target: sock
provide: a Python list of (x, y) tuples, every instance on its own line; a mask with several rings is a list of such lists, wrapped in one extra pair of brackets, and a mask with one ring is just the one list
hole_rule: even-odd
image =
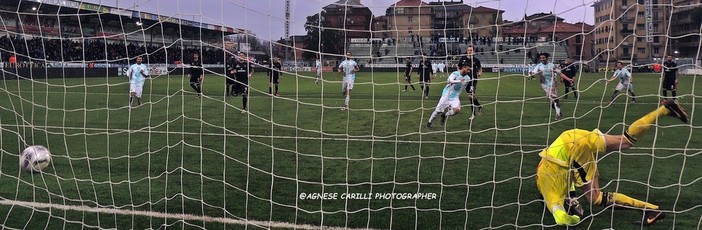
[(565, 89), (564, 98), (567, 98), (568, 96), (568, 94), (570, 90), (570, 88), (566, 86)]
[(348, 107), (350, 99), (350, 95), (347, 94), (345, 98), (345, 100), (344, 105)]
[(446, 114), (447, 116), (451, 116), (455, 114), (456, 113), (454, 109), (450, 108), (449, 108), (448, 112)]
[(413, 91), (416, 90), (414, 86), (414, 84), (413, 86), (410, 82), (410, 85)]
[(557, 104), (559, 103), (554, 103), (554, 107), (556, 114), (556, 115), (560, 115), (561, 114), (561, 110), (559, 105)]
[(618, 94), (620, 92), (617, 90), (615, 90), (612, 95), (611, 98), (610, 102), (611, 101), (615, 101), (614, 100)]
[(247, 95), (242, 95), (242, 100), (243, 110), (246, 110), (247, 108), (247, 102), (248, 100)]
[(199, 95), (201, 92), (200, 88), (199, 83), (190, 83), (191, 86)]
[(636, 100), (636, 96), (634, 92), (633, 91), (629, 91), (630, 94), (632, 98), (632, 101), (635, 101)]
[(667, 99), (668, 94), (667, 96), (667, 90), (665, 89), (662, 90), (662, 95), (664, 99)]
[(574, 87), (572, 88), (574, 97), (575, 98), (577, 99), (578, 97), (578, 93), (576, 88)]
[(442, 113), (439, 111), (434, 111), (431, 115), (428, 122), (431, 123), (439, 113)]
[(275, 86), (275, 94), (278, 94), (279, 90), (278, 91), (279, 88), (277, 84)]
[(427, 96), (429, 95), (429, 89), (430, 91), (428, 84), (426, 87), (425, 85), (424, 91), (425, 91), (424, 95)]
[(624, 134), (627, 139), (632, 145), (635, 144), (638, 139), (646, 133), (657, 119), (659, 117), (668, 115), (671, 112), (663, 106), (662, 106), (657, 109), (640, 118), (631, 124), (631, 125)]
[(408, 88), (407, 83), (404, 87), (405, 92)]
[(624, 194), (613, 192), (600, 192), (600, 194), (596, 200), (593, 204), (596, 205), (600, 205), (604, 206), (607, 205), (614, 204), (631, 208), (659, 209), (659, 206), (643, 201), (632, 198)]
[(133, 101), (133, 97), (135, 96), (130, 96), (129, 99), (129, 106), (131, 107)]
[(269, 91), (268, 91), (270, 95), (272, 92), (272, 87), (269, 86)]
[(678, 90), (674, 89), (672, 91), (672, 97), (675, 99), (677, 96), (677, 91)]

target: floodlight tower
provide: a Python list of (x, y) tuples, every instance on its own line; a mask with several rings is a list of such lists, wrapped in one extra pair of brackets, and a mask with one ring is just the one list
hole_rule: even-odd
[(284, 40), (286, 44), (285, 43), (284, 50), (285, 54), (284, 55), (284, 60), (287, 60), (288, 58), (288, 51), (287, 53), (288, 48), (287, 48), (289, 36), (290, 28), (290, 0), (286, 0), (285, 9), (285, 20), (284, 24), (285, 28), (284, 27), (285, 33), (285, 35)]

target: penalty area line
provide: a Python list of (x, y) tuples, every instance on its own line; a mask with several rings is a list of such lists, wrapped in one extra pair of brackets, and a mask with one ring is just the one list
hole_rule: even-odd
[(108, 208), (104, 208), (84, 206), (69, 205), (55, 204), (9, 200), (0, 200), (0, 205), (29, 207), (39, 209), (56, 209), (70, 211), (75, 211), (97, 213), (112, 214), (125, 215), (144, 216), (157, 218), (174, 219), (189, 221), (213, 222), (227, 224), (241, 225), (245, 226), (250, 225), (268, 228), (302, 229), (314, 230), (323, 229), (335, 230), (338, 229), (349, 229), (351, 228), (338, 227), (318, 226), (303, 224), (297, 224), (285, 222), (248, 220), (228, 218), (207, 216), (201, 216), (189, 214), (182, 214), (166, 213), (150, 211), (131, 210)]

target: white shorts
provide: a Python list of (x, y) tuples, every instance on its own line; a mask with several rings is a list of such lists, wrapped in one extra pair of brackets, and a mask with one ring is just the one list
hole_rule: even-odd
[(554, 86), (549, 86), (542, 84), (541, 85), (542, 89), (549, 100), (554, 100), (558, 98), (557, 90), (557, 86), (553, 85)]
[(318, 78), (319, 77), (320, 77), (322, 73), (321, 69), (317, 69), (316, 73)]
[(143, 89), (143, 84), (131, 84), (130, 82), (130, 96), (132, 92), (134, 92), (136, 97), (141, 97)]
[(436, 74), (437, 73), (437, 69), (433, 69), (433, 73)]
[(444, 68), (439, 68), (439, 71), (442, 73), (444, 73)]
[(461, 104), (459, 99), (458, 97), (451, 99), (447, 97), (443, 96), (442, 96), (437, 105), (435, 111), (439, 112), (443, 112), (446, 108), (460, 108)]
[(634, 91), (633, 89), (633, 85), (632, 83), (624, 84), (620, 82), (615, 88), (615, 90), (619, 91), (625, 88), (629, 91), (633, 92)]
[(344, 80), (342, 83), (342, 92), (346, 92), (348, 90), (353, 90), (354, 82), (354, 80)]

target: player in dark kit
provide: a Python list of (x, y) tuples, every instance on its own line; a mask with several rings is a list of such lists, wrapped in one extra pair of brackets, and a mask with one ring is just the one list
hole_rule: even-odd
[(405, 80), (405, 84), (403, 92), (406, 92), (408, 88), (408, 85), (412, 87), (412, 91), (415, 91), (415, 88), (411, 82), (411, 75), (413, 67), (412, 64), (410, 57), (406, 58)]
[(425, 57), (427, 56), (423, 56), (423, 61), (420, 61), (418, 72), (419, 74), (420, 87), (423, 91), (424, 98), (428, 100), (429, 90), (429, 85), (431, 82), (432, 71), (431, 66), (431, 61), (430, 61)]
[(568, 81), (561, 79), (561, 82), (564, 84), (565, 88), (564, 99), (568, 99), (568, 94), (572, 88), (573, 95), (575, 99), (578, 99), (578, 95), (577, 90), (575, 86), (575, 77), (578, 73), (578, 69), (577, 65), (575, 65), (570, 57), (568, 57), (564, 63), (560, 65), (561, 72), (571, 79), (573, 79), (573, 81)]
[(458, 64), (459, 70), (462, 66), (467, 65), (471, 68), (469, 74), (471, 81), (469, 81), (466, 90), (470, 98), (471, 102), (472, 113), (470, 118), (471, 120), (475, 118), (475, 116), (482, 112), (482, 107), (477, 98), (476, 92), (478, 80), (482, 73), (482, 66), (480, 60), (474, 56), (474, 48), (471, 44), (467, 48), (466, 56), (461, 57)]
[(247, 109), (248, 95), (248, 89), (249, 79), (254, 72), (254, 71), (251, 67), (250, 63), (243, 53), (239, 53), (237, 62), (235, 66), (236, 73), (236, 77), (235, 92), (234, 96), (241, 94), (242, 96), (242, 113), (246, 113)]
[(236, 71), (235, 67), (238, 62), (234, 56), (230, 56), (228, 60), (227, 59), (225, 78), (226, 76), (226, 88), (225, 90), (226, 96), (234, 96), (236, 85)]
[[(279, 89), (278, 84), (279, 86), (279, 81), (282, 76), (282, 74), (281, 70), (282, 66), (279, 58), (278, 57), (274, 57), (271, 63), (270, 63), (268, 76), (269, 78), (269, 95), (281, 96), (280, 95), (278, 91)], [(272, 94), (272, 86), (275, 85), (275, 94)]]
[(202, 88), (202, 82), (204, 79), (202, 64), (202, 63), (197, 52), (193, 54), (193, 59), (190, 65), (189, 69), (190, 81), (190, 85), (196, 92), (197, 93), (197, 97), (200, 97), (202, 92), (201, 90)]
[(673, 57), (669, 55), (666, 59), (667, 60), (663, 63), (664, 69), (663, 73), (664, 71), (662, 85), (663, 105), (667, 102), (668, 98), (667, 91), (671, 91), (673, 100), (676, 100), (677, 94), (677, 87), (678, 83), (677, 78), (677, 63), (673, 62)]

